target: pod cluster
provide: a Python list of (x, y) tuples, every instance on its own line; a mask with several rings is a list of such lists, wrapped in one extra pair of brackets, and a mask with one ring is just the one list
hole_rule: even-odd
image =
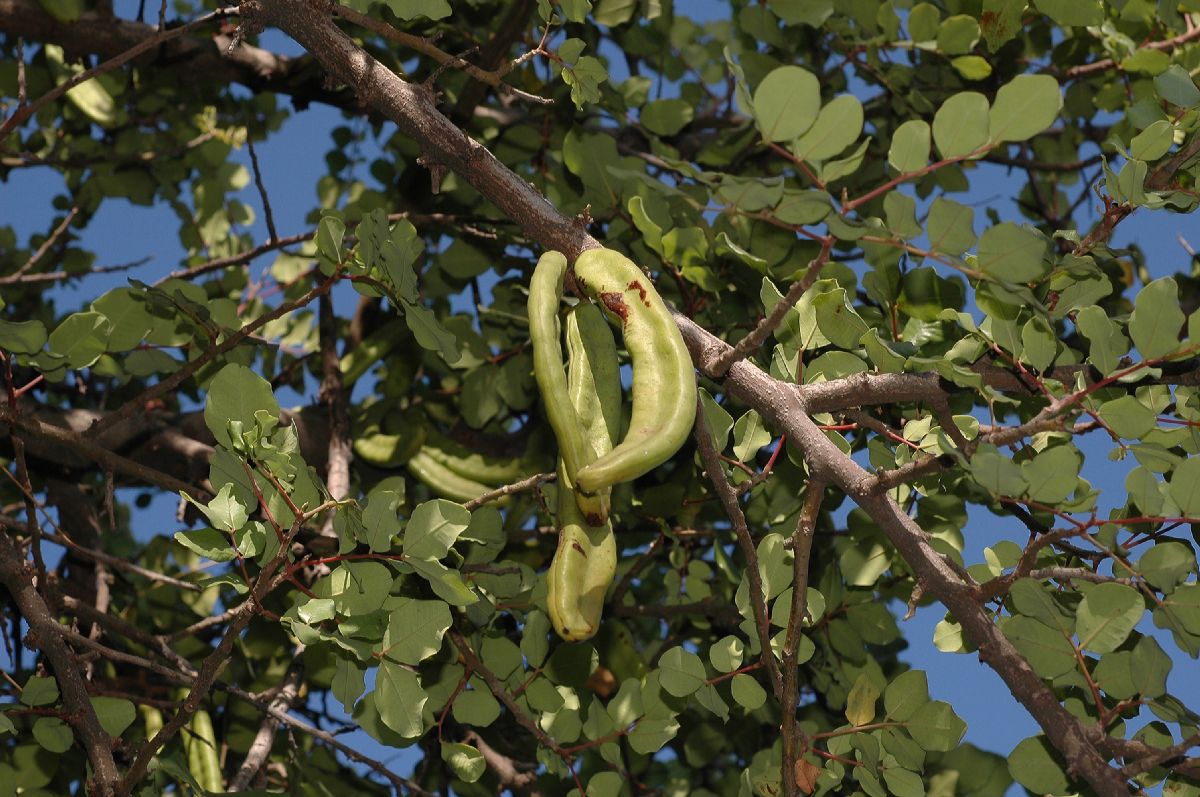
[[(558, 634), (571, 642), (591, 637), (598, 628), (606, 592), (615, 574), (617, 549), (609, 516), (612, 486), (632, 480), (667, 461), (688, 438), (695, 416), (695, 380), (691, 361), (682, 338), (663, 301), (642, 271), (624, 255), (607, 249), (590, 249), (579, 256), (574, 267), (575, 283), (588, 300), (570, 309), (560, 324), (560, 306), (568, 262), (560, 252), (547, 252), (539, 259), (530, 286), (528, 306), (535, 378), (559, 449), (557, 519), (560, 540), (548, 574), (548, 603), (551, 620)], [(615, 341), (604, 314), (620, 326), (633, 368), (630, 422), (623, 439), (618, 442), (622, 397)], [(564, 367), (562, 342), (565, 336), (567, 361)]]

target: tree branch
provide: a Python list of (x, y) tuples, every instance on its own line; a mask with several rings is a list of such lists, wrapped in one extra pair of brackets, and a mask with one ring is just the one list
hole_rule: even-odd
[(46, 604), (33, 582), (33, 575), (20, 548), (6, 534), (0, 534), (0, 583), (4, 584), (30, 628), (27, 644), (44, 652), (53, 670), (69, 714), (66, 718), (79, 735), (93, 769), (95, 793), (107, 797), (114, 795), (120, 777), (115, 764), (111, 739), (103, 729), (92, 705), (81, 672), (76, 667), (77, 659), (59, 635), (63, 627), (53, 619)]

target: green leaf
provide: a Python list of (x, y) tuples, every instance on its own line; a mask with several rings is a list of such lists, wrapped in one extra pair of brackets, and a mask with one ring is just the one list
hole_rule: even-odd
[(999, 89), (989, 113), (989, 139), (994, 142), (1015, 141), (1024, 141), (1050, 127), (1058, 117), (1063, 102), (1058, 80), (1047, 74), (1026, 75), (1017, 76)]
[(1200, 92), (1187, 69), (1178, 64), (1173, 64), (1154, 78), (1154, 87), (1160, 97), (1170, 103), (1185, 109), (1200, 105)]
[(1042, 678), (1053, 679), (1076, 669), (1077, 663), (1074, 648), (1070, 640), (1059, 630), (1048, 626), (1031, 617), (1020, 615), (1009, 618), (1003, 625), (1003, 633), (1029, 662), (1034, 671)]
[(823, 220), (832, 210), (831, 198), (826, 192), (813, 189), (808, 190), (785, 190), (782, 197), (774, 207), (773, 215), (779, 220), (787, 224), (806, 225), (815, 224)]
[(1134, 51), (1119, 62), (1119, 67), (1126, 72), (1153, 76), (1160, 74), (1166, 70), (1171, 62), (1171, 56), (1167, 53), (1160, 50), (1149, 48), (1141, 48)]
[(1015, 283), (1028, 283), (1039, 279), (1046, 273), (1048, 266), (1043, 260), (1048, 244), (1046, 238), (1034, 229), (1005, 221), (986, 230), (980, 240), (978, 252), (978, 267), (987, 274), (1005, 281)]
[(731, 693), (734, 700), (748, 711), (753, 711), (765, 704), (767, 697), (766, 691), (755, 678), (745, 673), (740, 673), (731, 678)]
[(733, 428), (734, 438), (734, 455), (742, 462), (750, 461), (758, 451), (772, 441), (772, 437), (769, 431), (764, 426), (761, 416), (754, 410), (749, 410), (738, 419)]
[(1177, 466), (1172, 473), (1169, 489), (1169, 494), (1173, 502), (1178, 506), (1181, 513), (1187, 517), (1200, 517), (1200, 457), (1189, 457)]
[(1081, 648), (1100, 653), (1111, 652), (1121, 645), (1145, 612), (1144, 602), (1139, 592), (1131, 587), (1115, 583), (1102, 583), (1087, 591), (1077, 610), (1077, 621), (1076, 630)]
[(900, 238), (909, 239), (917, 237), (924, 231), (916, 216), (916, 202), (912, 197), (898, 191), (892, 191), (885, 195), (883, 205), (888, 228)]
[[(83, 368), (93, 365), (106, 350), (108, 337), (111, 330), (111, 322), (99, 312), (79, 312), (66, 317), (48, 337), (49, 351), (66, 359), (67, 366), (74, 369)], [(32, 333), (36, 338), (37, 330), (27, 330), (26, 335)]]
[(871, 676), (864, 671), (857, 678), (846, 698), (845, 716), (850, 724), (856, 727), (868, 724), (876, 717), (876, 703), (880, 694), (880, 690)]
[(69, 726), (61, 719), (57, 717), (40, 717), (34, 721), (32, 728), (32, 734), (35, 740), (45, 749), (52, 753), (61, 754), (70, 749), (74, 742), (73, 733)]
[(958, 717), (949, 704), (942, 701), (930, 701), (917, 709), (905, 724), (911, 736), (925, 751), (942, 752), (951, 750), (958, 744), (966, 730), (966, 724)]
[(969, 467), (972, 476), (980, 485), (995, 495), (1018, 496), (1023, 495), (1028, 486), (1018, 465), (990, 444), (981, 444), (971, 459)]
[(898, 127), (892, 137), (892, 145), (888, 150), (888, 161), (897, 172), (905, 174), (924, 168), (929, 164), (930, 131), (928, 122), (918, 119), (910, 119)]
[(254, 429), (256, 412), (266, 412), (269, 417), (278, 417), (280, 410), (269, 383), (244, 365), (229, 363), (218, 372), (209, 385), (204, 414), (205, 423), (220, 445), (226, 448), (235, 448), (229, 430), (229, 422), (240, 422), (244, 430)]
[(571, 66), (564, 67), (561, 72), (562, 79), (571, 89), (571, 98), (577, 109), (581, 109), (587, 104), (599, 102), (600, 98), (600, 85), (608, 80), (608, 73), (602, 62), (592, 56), (583, 56)]
[(420, 345), (427, 350), (437, 352), (447, 364), (454, 365), (460, 358), (457, 338), (438, 319), (433, 311), (423, 305), (402, 301), (405, 321)]
[(677, 697), (686, 697), (700, 688), (706, 682), (706, 675), (703, 663), (697, 655), (679, 646), (675, 646), (666, 651), (660, 659), (659, 664), (661, 669), (660, 682), (664, 690)]
[(1063, 27), (1076, 26), (1099, 26), (1104, 20), (1104, 13), (1100, 0), (1035, 0), (1034, 3), (1038, 10), (1050, 17), (1057, 24)]
[(951, 66), (965, 79), (972, 82), (983, 80), (992, 75), (992, 67), (990, 62), (978, 55), (963, 55), (951, 59)]
[(1015, 780), (1035, 794), (1063, 794), (1070, 791), (1070, 782), (1054, 754), (1053, 749), (1043, 735), (1039, 735), (1022, 740), (1008, 756), (1008, 771)]
[(948, 55), (956, 55), (969, 53), (980, 39), (981, 31), (978, 23), (974, 17), (966, 14), (958, 14), (949, 17), (943, 21), (939, 27), (936, 39), (938, 51)]
[(486, 769), (486, 761), (478, 749), (463, 743), (441, 742), (441, 759), (446, 762), (457, 777), (467, 783), (473, 783), (481, 777)]
[(332, 695), (341, 702), (347, 714), (352, 713), (354, 705), (365, 689), (365, 670), (357, 661), (339, 656), (335, 662), (335, 670), (331, 685)]
[(1061, 631), (1065, 637), (1074, 634), (1074, 621), (1038, 581), (1031, 578), (1022, 578), (1013, 583), (1009, 593), (1016, 613), (1036, 619), (1047, 626)]
[(451, 547), (470, 524), (471, 513), (461, 505), (444, 499), (436, 499), (421, 504), (414, 510), (405, 528), (403, 538), (403, 549), (406, 556), (424, 559), (440, 559), (446, 555)]
[(102, 696), (89, 698), (101, 726), (106, 733), (113, 737), (118, 737), (133, 723), (137, 715), (136, 708), (130, 700), (119, 698)]
[(857, 313), (849, 303), (846, 291), (840, 288), (815, 295), (812, 300), (812, 305), (815, 311), (818, 328), (834, 345), (847, 349), (854, 348), (868, 328), (867, 324)]
[(1136, 569), (1154, 587), (1165, 593), (1169, 593), (1186, 580), (1190, 574), (1196, 571), (1197, 563), (1195, 552), (1189, 545), (1173, 540), (1160, 540), (1144, 553), (1137, 563)]
[[(333, 598), (338, 612), (348, 616), (364, 615), (378, 610), (389, 593), (394, 581), (391, 570), (379, 561), (342, 561), (320, 584), (324, 589), (324, 583), (328, 584), (328, 597)], [(326, 597), (321, 592), (317, 591), (318, 596)]]
[(33, 707), (51, 704), (59, 699), (59, 691), (56, 680), (52, 677), (31, 676), (26, 682), (20, 694), (20, 702), (27, 706)]
[(919, 670), (908, 670), (891, 681), (884, 690), (884, 706), (887, 717), (897, 721), (904, 721), (913, 716), (917, 709), (929, 702), (928, 685), (926, 673)]
[(1137, 693), (1146, 698), (1158, 698), (1166, 693), (1167, 678), (1172, 667), (1172, 660), (1153, 637), (1145, 636), (1137, 642), (1132, 652), (1130, 666), (1131, 676)]
[(1106, 402), (1099, 408), (1098, 414), (1121, 438), (1138, 439), (1150, 432), (1156, 426), (1156, 414), (1133, 396), (1124, 396), (1117, 399)]
[(1159, 358), (1177, 351), (1180, 347), (1180, 334), (1187, 318), (1180, 306), (1177, 282), (1172, 277), (1163, 277), (1150, 282), (1138, 292), (1135, 301), (1135, 308), (1129, 320), (1129, 333), (1134, 345), (1144, 359)]
[(812, 73), (800, 67), (788, 65), (776, 68), (765, 76), (753, 94), (754, 115), (760, 130), (767, 141), (776, 142), (789, 142), (806, 132), (816, 119), (820, 110), (821, 103), (819, 82)]
[(1057, 504), (1066, 500), (1075, 490), (1079, 472), (1083, 464), (1083, 456), (1074, 445), (1067, 444), (1044, 449), (1031, 460), (1021, 463), (1021, 474), (1029, 486), (1027, 493), (1031, 499), (1048, 504)]
[(33, 354), (39, 352), (47, 340), (45, 327), (40, 320), (16, 322), (0, 320), (0, 349), (17, 354)]
[(808, 161), (822, 161), (839, 154), (859, 138), (863, 125), (863, 109), (860, 101), (852, 95), (847, 94), (836, 97), (823, 107), (811, 127), (793, 144), (792, 151), (797, 158)]
[(961, 92), (948, 98), (936, 112), (932, 128), (933, 138), (938, 150), (943, 158), (958, 158), (969, 155), (983, 149), (988, 142), (988, 102), (985, 96), (976, 92)]
[(446, 602), (423, 600), (401, 597), (390, 613), (388, 623), (383, 642), (383, 652), (388, 657), (405, 664), (417, 664), (436, 653), (441, 647), (443, 636), (452, 623), (452, 618)]
[(1120, 360), (1129, 349), (1129, 342), (1118, 325), (1110, 319), (1102, 308), (1092, 305), (1080, 309), (1076, 315), (1076, 327), (1089, 341), (1089, 354), (1088, 359), (1104, 376), (1112, 373), (1120, 364)]
[(462, 693), (456, 698), (452, 711), (452, 715), (455, 721), (476, 727), (488, 727), (499, 717), (502, 707), (480, 678), (471, 678), (471, 689)]
[(341, 251), (345, 230), (345, 223), (335, 215), (325, 215), (319, 220), (316, 238), (316, 244), (319, 253), (333, 264), (340, 264), (344, 258)]
[(415, 738), (423, 732), (423, 710), (428, 697), (422, 688), (417, 674), (384, 658), (379, 665), (376, 677), (375, 701), (381, 718), (385, 725), (405, 738)]
[(237, 553), (228, 534), (213, 528), (203, 528), (195, 530), (176, 532), (172, 538), (182, 546), (214, 562), (224, 562), (233, 560), (237, 557)]
[(1026, 7), (1026, 0), (984, 0), (980, 22), (980, 26), (990, 51), (994, 53), (1004, 44), (1022, 30), (1022, 16)]
[(882, 773), (884, 781), (888, 788), (889, 792), (897, 797), (924, 797), (927, 793), (922, 777), (916, 772), (896, 766), (892, 766), (884, 769)]
[(622, 775), (617, 772), (605, 771), (594, 774), (588, 781), (586, 788), (586, 797), (619, 797), (624, 783)]
[(398, 18), (408, 21), (423, 16), (433, 20), (441, 19), (451, 15), (452, 10), (447, 0), (385, 0), (386, 4)]
[(407, 562), (420, 576), (426, 580), (439, 598), (455, 606), (469, 606), (479, 601), (479, 596), (467, 586), (458, 570), (450, 569), (436, 560), (413, 558)]
[(641, 108), (639, 117), (642, 124), (651, 132), (660, 136), (673, 136), (678, 133), (692, 121), (694, 114), (694, 108), (692, 104), (684, 100), (676, 98), (651, 101)]
[(709, 659), (715, 669), (721, 672), (727, 673), (732, 672), (738, 668), (743, 660), (745, 646), (741, 639), (732, 635), (727, 635), (710, 647), (709, 652)]
[(627, 737), (631, 749), (640, 754), (647, 755), (657, 752), (678, 733), (680, 723), (673, 717), (652, 719), (646, 718), (639, 721), (632, 732)]
[(907, 27), (912, 40), (918, 42), (932, 41), (936, 37), (940, 21), (940, 13), (937, 7), (931, 3), (923, 2), (913, 6), (908, 18)]
[(1054, 361), (1058, 352), (1058, 341), (1054, 330), (1042, 316), (1034, 316), (1023, 325), (1021, 330), (1022, 350), (1022, 359), (1039, 372), (1047, 370)]
[(942, 197), (936, 197), (930, 207), (927, 222), (927, 229), (931, 250), (952, 255), (960, 255), (974, 245), (976, 238), (973, 225), (974, 213), (973, 208)]
[(568, 21), (580, 23), (585, 21), (587, 14), (591, 11), (592, 5), (590, 0), (561, 0), (561, 6)]
[(593, 14), (595, 21), (600, 24), (612, 27), (621, 25), (629, 21), (637, 9), (637, 0), (599, 0)]
[(1146, 161), (1154, 161), (1166, 154), (1174, 143), (1175, 128), (1169, 121), (1160, 119), (1153, 122), (1132, 139), (1130, 146), (1130, 155), (1136, 159)]

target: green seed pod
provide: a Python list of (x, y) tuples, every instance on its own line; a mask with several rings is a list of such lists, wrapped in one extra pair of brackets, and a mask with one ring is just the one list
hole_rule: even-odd
[[(567, 265), (565, 257), (560, 253), (551, 251), (543, 254), (536, 265), (529, 289), (528, 311), (535, 377), (547, 417), (557, 439), (565, 486), (574, 490), (576, 472), (592, 461), (594, 455), (570, 400), (567, 376), (562, 362), (561, 329), (558, 317)], [(576, 496), (585, 517), (595, 525), (603, 524), (608, 515), (608, 501), (593, 489)]]
[(215, 734), (210, 716), (206, 710), (198, 709), (193, 715), (189, 724), (189, 732), (183, 736), (187, 755), (189, 772), (205, 792), (224, 792), (223, 779)]
[(431, 458), (458, 475), (473, 481), (498, 486), (520, 480), (549, 469), (554, 462), (544, 454), (545, 440), (540, 440), (536, 434), (530, 436), (520, 457), (502, 457), (479, 453), (468, 448), (435, 431), (430, 431), (422, 450)]
[(557, 633), (566, 641), (578, 641), (590, 638), (599, 627), (606, 592), (615, 575), (617, 560), (617, 545), (610, 523), (594, 526), (588, 524), (573, 497), (573, 492), (565, 487), (563, 465), (560, 460), (557, 511), (559, 542), (547, 576), (547, 601), (550, 619)]
[[(432, 458), (422, 449), (412, 456), (406, 463), (406, 467), (412, 475), (441, 497), (457, 502), (464, 503), (491, 491), (493, 487), (464, 477), (454, 472)], [(507, 496), (495, 502), (499, 506), (504, 505), (507, 501)]]
[[(581, 303), (567, 312), (564, 325), (568, 365), (568, 396), (590, 449), (588, 459), (589, 463), (612, 450), (620, 435), (622, 393), (615, 342), (610, 328), (599, 309), (589, 303)], [(576, 492), (580, 510), (587, 515), (593, 503), (590, 497)], [(605, 511), (610, 506), (611, 488), (597, 491)], [(607, 518), (607, 510), (603, 517), (589, 517), (589, 522), (600, 526)]]
[(581, 254), (574, 265), (575, 279), (581, 290), (600, 305), (610, 316), (621, 323), (626, 347), (633, 362), (631, 423), (625, 437), (613, 450), (576, 472), (576, 484), (579, 489), (591, 493), (636, 478), (668, 460), (688, 440), (695, 418), (696, 396), (694, 369), (684, 341), (668, 310), (646, 275), (629, 259), (617, 252), (606, 249), (590, 249)]

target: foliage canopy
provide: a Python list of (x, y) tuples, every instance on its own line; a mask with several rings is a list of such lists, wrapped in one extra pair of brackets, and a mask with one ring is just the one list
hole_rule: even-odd
[[(1200, 655), (1200, 602), (1194, 525), (1200, 518), (1200, 279), (1113, 240), (1130, 215), (1191, 213), (1200, 201), (1200, 3), (1195, 0), (777, 0), (721, 6), (653, 0), (351, 0), (346, 5), (264, 0), (209, 11), (179, 0), (154, 25), (86, 0), (0, 0), (0, 180), (36, 171), (62, 186), (36, 235), (0, 226), (1, 457), (0, 568), (9, 666), (0, 690), (0, 795), (244, 793), (702, 795), (1003, 795), (1014, 781), (1034, 793), (1200, 795), (1196, 690), (1176, 691)], [(613, 492), (620, 562), (598, 635), (573, 645), (554, 638), (546, 611), (546, 567), (554, 549), (554, 446), (533, 380), (525, 292), (536, 255), (552, 248), (573, 259), (599, 241), (644, 265), (671, 306), (697, 369), (699, 414), (694, 437), (670, 462)], [(964, 744), (965, 724), (901, 656), (909, 644), (969, 655), (993, 670), (1043, 731), (1006, 752)], [(276, 229), (271, 176), (255, 154), (314, 102), (340, 109), (305, 230)], [(151, 260), (115, 281), (90, 240), (100, 210), (120, 201), (175, 211), (181, 261)], [(933, 602), (947, 612), (933, 640), (904, 637), (898, 617)], [(339, 737), (347, 726), (416, 756), (406, 770)], [(995, 531), (981, 558), (963, 534), (969, 514)], [(270, 52), (264, 30), (282, 30), (304, 49), (297, 57)], [(159, 496), (181, 496), (177, 522), (165, 525)], [(999, 208), (979, 202), (996, 184), (1013, 188)]]

